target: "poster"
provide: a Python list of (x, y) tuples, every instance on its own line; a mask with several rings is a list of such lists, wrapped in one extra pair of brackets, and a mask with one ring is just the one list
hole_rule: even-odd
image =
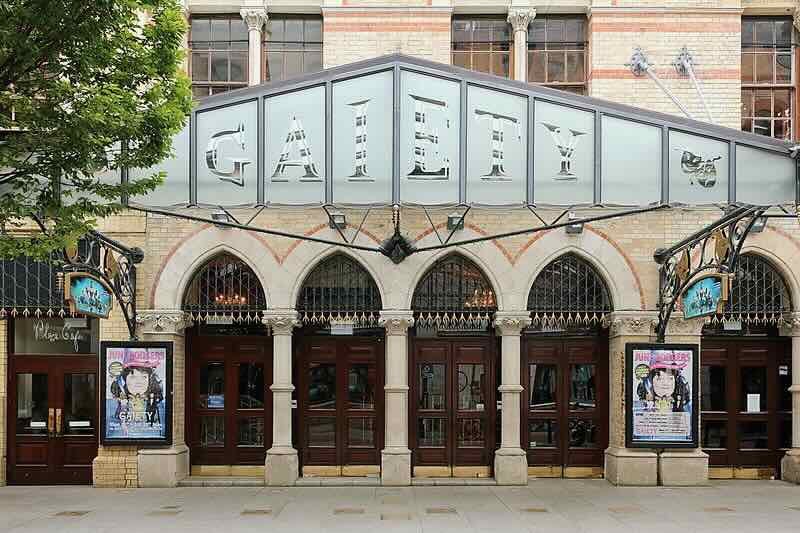
[(698, 397), (697, 392), (698, 360), (698, 346), (689, 344), (656, 344), (632, 343), (626, 345), (626, 365), (625, 370), (627, 431), (626, 436), (626, 446), (659, 448), (676, 447), (698, 447), (697, 422)]
[(112, 295), (105, 283), (93, 276), (81, 273), (69, 273), (66, 277), (66, 282), (69, 288), (66, 298), (72, 312), (100, 318), (108, 318), (112, 307)]
[(685, 291), (683, 297), (683, 306), (684, 318), (688, 319), (710, 315), (717, 313), (721, 313), (724, 303), (727, 299), (727, 278), (720, 275), (715, 274), (700, 278), (693, 282)]
[(172, 396), (172, 342), (136, 342), (101, 342), (101, 388), (103, 395), (101, 406), (101, 441), (104, 445), (113, 444), (149, 444), (170, 445), (172, 436), (171, 404)]

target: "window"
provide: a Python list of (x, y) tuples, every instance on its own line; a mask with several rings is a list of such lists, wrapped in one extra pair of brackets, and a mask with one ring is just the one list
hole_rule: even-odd
[(246, 25), (237, 13), (226, 17), (192, 18), (190, 24), (190, 68), (193, 96), (198, 99), (248, 85), (248, 31)]
[(263, 64), (263, 81), (273, 81), (282, 80), (306, 73), (322, 70), (322, 18), (317, 16), (294, 17), (283, 17), (270, 15), (263, 34), (262, 58)]
[(537, 16), (531, 23), (528, 29), (528, 71), (527, 78), (529, 82), (539, 83), (578, 94), (586, 94), (586, 19), (582, 17), (559, 17)]
[(743, 18), (741, 36), (742, 42), (741, 65), (742, 99), (742, 130), (786, 140), (792, 139), (794, 89), (793, 56), (793, 26), (791, 18)]
[(513, 39), (510, 25), (505, 18), (471, 17), (472, 18), (453, 17), (452, 24), (451, 60), (453, 65), (477, 71), (510, 78), (511, 66), (511, 50)]

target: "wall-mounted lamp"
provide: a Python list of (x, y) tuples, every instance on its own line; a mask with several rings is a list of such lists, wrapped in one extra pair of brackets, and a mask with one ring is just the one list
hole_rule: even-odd
[[(223, 222), (227, 223), (231, 222), (229, 215), (225, 212), (221, 210), (217, 211), (213, 211), (211, 215), (211, 219), (216, 222)], [(223, 224), (222, 228), (227, 228)]]
[(332, 212), (329, 216), (329, 227), (335, 229), (344, 230), (346, 227), (346, 217), (344, 213), (338, 212)]
[(750, 233), (761, 233), (765, 229), (767, 222), (766, 217), (758, 217), (754, 222), (751, 228)]
[[(583, 230), (583, 223), (578, 222), (576, 223), (571, 223), (565, 227), (567, 234), (581, 234)], [(568, 215), (568, 219), (571, 221), (577, 219), (577, 214), (571, 211)]]
[(458, 213), (453, 213), (448, 215), (447, 222), (447, 228), (449, 231), (460, 230), (464, 230), (464, 224), (463, 215)]

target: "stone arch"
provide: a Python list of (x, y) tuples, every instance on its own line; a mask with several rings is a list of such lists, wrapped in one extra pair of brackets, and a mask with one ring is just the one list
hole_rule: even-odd
[[(512, 293), (515, 301), (514, 305), (516, 309), (526, 309), (528, 295), (537, 277), (555, 259), (567, 253), (572, 253), (588, 263), (599, 275), (606, 285), (615, 311), (646, 309), (646, 299), (641, 280), (629, 258), (625, 256), (620, 247), (611, 241), (602, 233), (587, 226), (580, 235), (567, 235), (563, 231), (553, 230), (535, 239), (535, 243), (521, 254), (515, 266), (522, 275), (516, 276), (518, 282)], [(657, 275), (655, 262), (652, 268)]]
[(742, 254), (749, 253), (759, 256), (767, 261), (782, 277), (788, 288), (793, 310), (800, 310), (800, 272), (796, 273), (792, 265), (800, 265), (800, 245), (793, 239), (779, 230), (775, 230), (768, 227), (762, 234), (750, 234), (745, 241), (741, 251)]
[(268, 305), (272, 305), (269, 280), (271, 272), (279, 266), (275, 256), (265, 243), (250, 233), (244, 230), (207, 227), (181, 242), (172, 250), (163, 263), (153, 285), (150, 300), (154, 309), (167, 309), (174, 310), (181, 309), (184, 295), (197, 270), (207, 263), (211, 258), (221, 253), (228, 253), (240, 259), (252, 269), (260, 282)]
[[(421, 284), (433, 271), (437, 266), (442, 264), (452, 258), (458, 258), (463, 259), (467, 267), (474, 267), (480, 274), (483, 279), (483, 283), (492, 291), (494, 303), (493, 308), (500, 309), (502, 296), (498, 291), (498, 284), (492, 279), (491, 272), (479, 257), (475, 257), (471, 254), (463, 249), (454, 250), (446, 250), (428, 259), (421, 269), (417, 271), (412, 284), (409, 285), (409, 293), (408, 308), (413, 310), (415, 306), (414, 301), (417, 296)], [(435, 311), (435, 309), (429, 309), (426, 311)]]

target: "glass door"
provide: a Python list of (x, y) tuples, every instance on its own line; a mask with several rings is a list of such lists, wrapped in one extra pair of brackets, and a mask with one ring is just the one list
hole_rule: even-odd
[[(490, 467), (492, 460), (490, 450), (494, 451), (494, 430), (493, 415), (495, 411), (495, 392), (490, 385), (495, 382), (489, 362), (492, 356), (486, 343), (454, 343), (452, 350), (453, 358), (453, 403), (454, 408), (453, 419), (453, 460), (454, 474), (459, 474), (458, 467)], [(469, 473), (466, 468), (463, 473), (469, 477), (490, 475), (489, 469), (473, 469)]]

